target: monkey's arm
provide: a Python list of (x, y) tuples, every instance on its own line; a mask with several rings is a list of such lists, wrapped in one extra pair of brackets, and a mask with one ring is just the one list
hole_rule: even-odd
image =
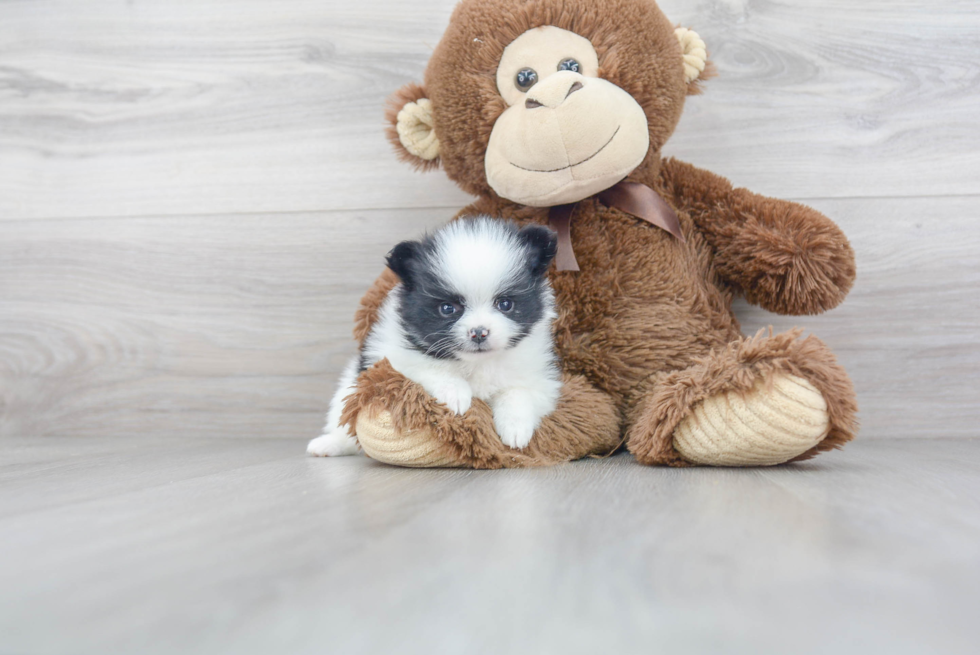
[(355, 322), (353, 332), (354, 337), (362, 346), (376, 320), (381, 307), (389, 292), (399, 281), (397, 276), (390, 268), (385, 268), (381, 274), (361, 299), (359, 307), (355, 314)]
[(667, 198), (693, 219), (695, 226), (713, 250), (716, 269), (722, 279), (750, 302), (775, 313), (793, 315), (816, 314), (833, 308), (843, 300), (852, 286), (856, 273), (853, 250), (840, 228), (824, 215), (801, 204), (765, 197), (733, 186), (726, 178), (673, 159), (667, 159), (662, 163), (661, 178)]

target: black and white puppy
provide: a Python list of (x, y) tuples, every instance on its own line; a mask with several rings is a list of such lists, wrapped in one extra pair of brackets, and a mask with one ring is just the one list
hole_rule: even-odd
[(522, 228), (498, 219), (479, 217), (458, 220), (420, 241), (407, 241), (399, 244), (388, 254), (387, 265), (401, 278), (383, 303), (377, 320), (358, 355), (347, 365), (332, 401), (323, 435), (309, 442), (309, 454), (334, 456), (355, 454), (359, 449), (353, 434), (339, 423), (343, 405), (361, 371), (385, 358), (402, 374), (421, 385), (429, 394), (458, 414), (468, 411), (473, 397), (486, 401), (492, 408), (496, 431), (504, 444), (516, 449), (527, 446), (542, 418), (554, 410), (562, 387), (552, 335), (552, 322), (556, 316), (553, 294), (545, 273), (556, 253), (557, 239), (553, 232), (539, 225)]

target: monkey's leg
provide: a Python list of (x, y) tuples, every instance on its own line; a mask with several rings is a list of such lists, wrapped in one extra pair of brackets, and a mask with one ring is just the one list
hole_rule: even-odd
[(431, 397), (417, 384), (404, 377), (383, 360), (359, 376), (356, 391), (348, 399), (342, 420), (354, 426), (358, 441), (366, 455), (389, 464), (414, 467), (460, 467), (486, 469), (542, 466), (613, 452), (621, 442), (621, 417), (611, 397), (595, 389), (582, 377), (566, 375), (556, 411), (543, 418), (527, 447), (519, 450), (505, 446), (495, 432), (492, 411), (486, 403), (476, 399), (465, 414), (457, 415)]
[(857, 427), (855, 395), (850, 380), (829, 349), (815, 337), (799, 339), (799, 330), (774, 336), (759, 335), (730, 344), (725, 350), (711, 354), (689, 368), (658, 376), (631, 412), (626, 445), (642, 464), (661, 465), (767, 466), (810, 458), (820, 452), (836, 448), (854, 438)]

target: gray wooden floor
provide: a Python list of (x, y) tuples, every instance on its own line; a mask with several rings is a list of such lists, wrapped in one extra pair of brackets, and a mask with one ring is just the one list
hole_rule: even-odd
[(654, 653), (976, 653), (980, 629), (980, 439), (864, 441), (809, 463), (773, 469), (657, 469), (639, 466), (627, 455), (538, 470), (487, 472), (397, 469), (362, 458), (321, 459), (301, 457), (302, 444), (285, 440), (48, 438), (0, 440), (0, 653)]

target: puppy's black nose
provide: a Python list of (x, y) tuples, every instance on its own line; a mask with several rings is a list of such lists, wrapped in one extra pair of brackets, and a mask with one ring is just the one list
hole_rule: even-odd
[(471, 340), (475, 343), (479, 344), (484, 342), (488, 338), (489, 334), (489, 330), (487, 328), (480, 326), (469, 330), (469, 336)]

